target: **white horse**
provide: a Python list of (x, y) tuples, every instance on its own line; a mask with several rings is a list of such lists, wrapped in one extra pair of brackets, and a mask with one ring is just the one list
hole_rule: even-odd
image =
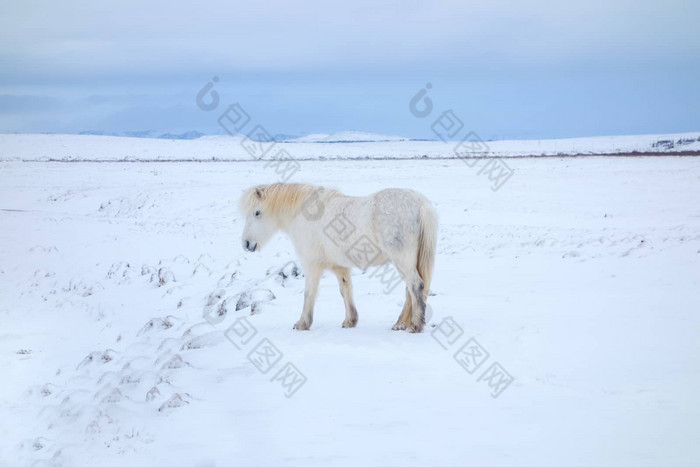
[(277, 183), (253, 187), (244, 192), (240, 201), (240, 209), (247, 216), (242, 238), (243, 249), (253, 252), (262, 247), (276, 231), (282, 230), (291, 238), (305, 274), (305, 289), (303, 311), (293, 329), (308, 330), (313, 320), (313, 311), (319, 280), (324, 270), (331, 270), (337, 277), (346, 312), (342, 327), (356, 327), (358, 316), (352, 294), (350, 268), (376, 266), (392, 262), (406, 284), (406, 301), (399, 317), (392, 329), (422, 332), (425, 322), (425, 308), (433, 269), (437, 235), (437, 214), (428, 200), (414, 191), (402, 189), (386, 189), (365, 197), (346, 196), (335, 190), (311, 185)]

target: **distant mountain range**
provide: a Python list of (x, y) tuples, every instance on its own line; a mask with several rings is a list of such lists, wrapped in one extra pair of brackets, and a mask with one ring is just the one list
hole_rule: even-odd
[(181, 140), (189, 140), (196, 139), (207, 134), (193, 130), (182, 133), (174, 134), (176, 133), (167, 133), (157, 134), (160, 133), (153, 130), (126, 131), (120, 132), (112, 132), (91, 130), (89, 131), (85, 131), (78, 133), (81, 135), (90, 135), (113, 136), (127, 137), (144, 138), (172, 139)]
[[(331, 134), (317, 133), (303, 136), (280, 133), (273, 135), (274, 140), (279, 142), (302, 143), (314, 142), (335, 143), (370, 142), (409, 141), (413, 139), (397, 136), (390, 136), (373, 133), (357, 131), (342, 131)], [(77, 133), (81, 135), (115, 136), (119, 137), (150, 138), (180, 140), (191, 140), (199, 138), (203, 136), (219, 136), (223, 133), (215, 134), (208, 134), (193, 130), (188, 131), (181, 133), (161, 133), (154, 130), (147, 130), (114, 132), (91, 130)]]
[[(403, 142), (433, 143), (442, 141), (435, 139), (428, 139), (410, 138), (358, 131), (342, 131), (331, 134), (315, 133), (302, 136), (279, 133), (272, 136), (274, 141), (282, 143), (370, 143)], [(204, 133), (196, 130), (192, 130), (180, 133), (163, 133), (153, 130), (145, 130), (114, 132), (93, 130), (76, 133), (80, 135), (89, 135), (121, 137), (178, 140), (195, 140), (201, 137), (227, 137), (228, 133)], [(680, 134), (636, 135), (622, 135), (623, 137), (644, 138), (652, 136), (657, 137), (652, 142), (651, 149), (655, 151), (661, 150), (686, 149), (687, 146), (700, 144), (700, 136), (689, 133), (678, 133)], [(483, 140), (490, 144), (494, 142), (513, 141), (523, 143), (545, 141), (601, 140), (621, 137), (617, 136), (583, 137), (573, 138), (556, 138), (540, 140), (536, 139), (499, 139), (489, 138)], [(615, 148), (611, 148), (610, 153), (619, 152)], [(641, 148), (636, 148), (632, 151), (641, 151)], [(239, 134), (238, 137), (243, 138), (245, 134)], [(253, 140), (260, 141), (253, 136)], [(689, 150), (698, 151), (693, 148)], [(534, 155), (536, 150), (532, 149)]]

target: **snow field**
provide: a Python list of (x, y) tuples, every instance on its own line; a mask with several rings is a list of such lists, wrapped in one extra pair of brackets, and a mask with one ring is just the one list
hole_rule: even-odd
[[(570, 159), (556, 158), (509, 160), (515, 174), (495, 193), (487, 180), (458, 160), (358, 161), (304, 161), (294, 180), (333, 186), (349, 194), (362, 195), (390, 186), (415, 188), (433, 201), (441, 217), (437, 258), (431, 298), (432, 318), (424, 334), (390, 331), (404, 300), (402, 287), (390, 291), (369, 271), (352, 275), (360, 322), (355, 330), (340, 328), (345, 313), (334, 276), (323, 277), (311, 331), (292, 331), (303, 301), (303, 277), (293, 272), (295, 257), (288, 239), (279, 235), (259, 254), (244, 253), (239, 242), (243, 219), (236, 212), (239, 193), (251, 184), (276, 181), (276, 174), (262, 162), (212, 163), (1, 163), (0, 180), (0, 368), (4, 376), (0, 396), (0, 465), (282, 465), (607, 465), (611, 466), (698, 465), (700, 454), (695, 442), (699, 428), (700, 332), (700, 159), (687, 157)], [(469, 374), (453, 356), (472, 337), (490, 354), (484, 364)], [(496, 362), (514, 379), (497, 398), (482, 374)], [(263, 373), (250, 353), (265, 338), (282, 356)], [(289, 362), (307, 379), (292, 396), (275, 376)], [(447, 350), (436, 341), (436, 332), (449, 316), (464, 332)], [(257, 333), (239, 349), (225, 335), (236, 322), (250, 324)], [(221, 323), (210, 324), (213, 309)]]

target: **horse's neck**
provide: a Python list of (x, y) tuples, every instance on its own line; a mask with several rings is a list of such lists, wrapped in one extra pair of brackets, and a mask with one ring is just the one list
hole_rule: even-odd
[(295, 215), (285, 219), (280, 219), (279, 228), (290, 236), (295, 243), (302, 243), (306, 240), (312, 238), (311, 232), (318, 230), (322, 230), (331, 219), (339, 201), (346, 200), (350, 197), (334, 192), (327, 192), (322, 192), (319, 197), (303, 207)]

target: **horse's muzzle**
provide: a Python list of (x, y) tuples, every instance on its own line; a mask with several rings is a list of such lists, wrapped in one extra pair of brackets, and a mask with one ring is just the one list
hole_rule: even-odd
[(254, 252), (255, 251), (257, 247), (257, 243), (252, 243), (247, 240), (244, 240), (243, 242), (243, 246), (245, 250), (252, 252)]

